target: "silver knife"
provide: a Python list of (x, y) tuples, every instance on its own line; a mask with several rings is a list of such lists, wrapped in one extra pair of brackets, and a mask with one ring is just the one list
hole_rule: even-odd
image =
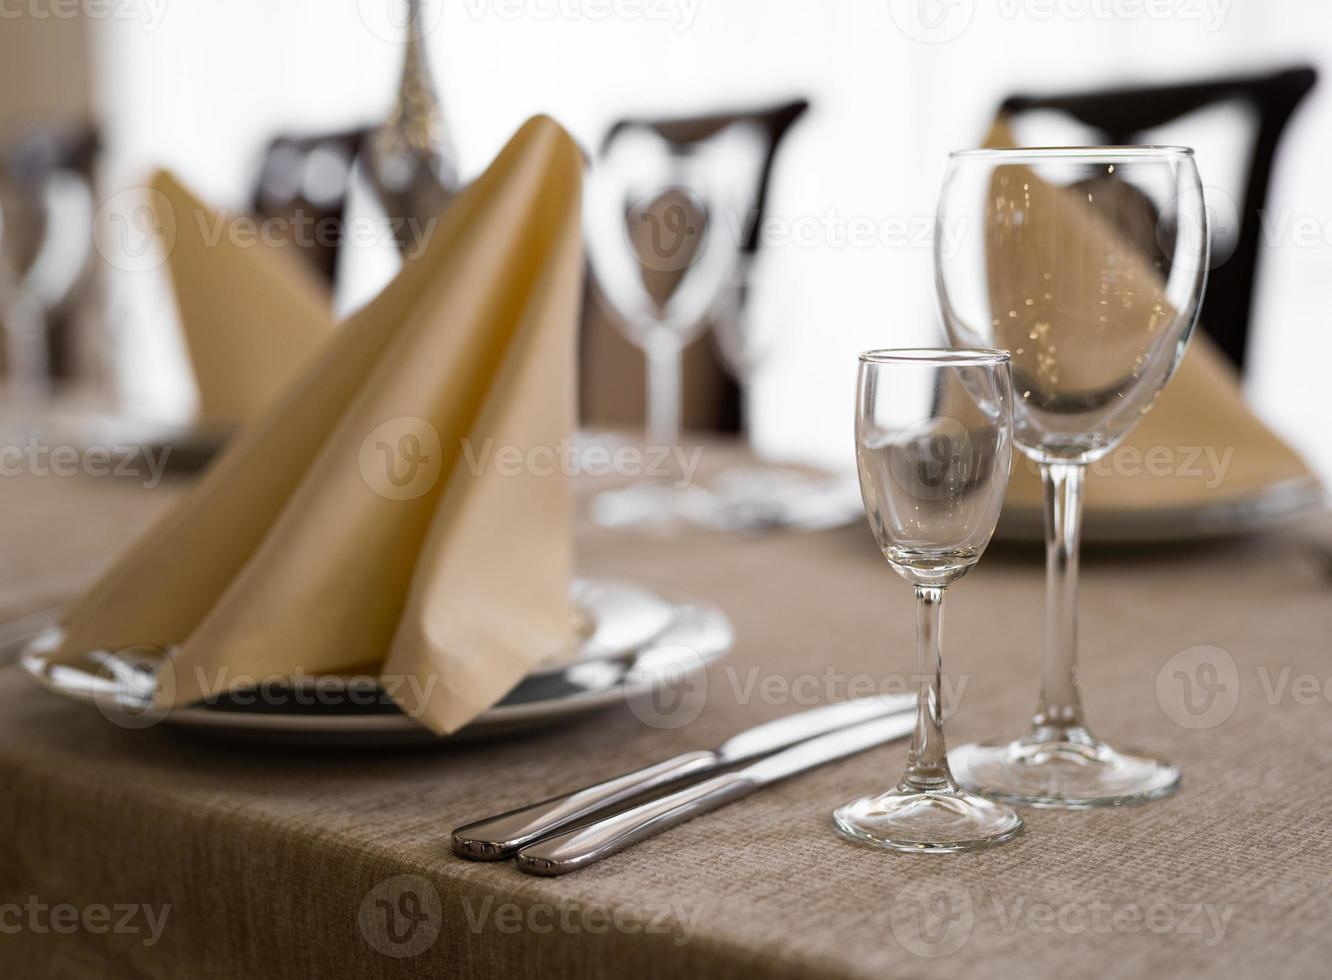
[(724, 773), (578, 829), (538, 841), (519, 850), (516, 863), (520, 870), (534, 875), (555, 876), (575, 871), (646, 838), (743, 797), (767, 785), (806, 770), (911, 734), (916, 724), (912, 713), (898, 713), (808, 740), (741, 769)]
[(688, 752), (673, 758), (555, 798), (462, 826), (452, 832), (452, 848), (457, 855), (472, 860), (501, 860), (512, 856), (526, 845), (561, 830), (586, 817), (647, 791), (687, 776), (696, 776), (762, 757), (814, 737), (876, 718), (901, 714), (911, 719), (916, 698), (910, 695), (887, 695), (855, 699), (802, 712), (754, 727), (729, 739), (715, 750)]

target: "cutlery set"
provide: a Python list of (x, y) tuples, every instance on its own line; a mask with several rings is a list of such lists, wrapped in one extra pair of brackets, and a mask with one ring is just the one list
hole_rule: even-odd
[(782, 779), (911, 734), (916, 724), (914, 696), (899, 695), (856, 699), (791, 715), (742, 732), (711, 751), (693, 751), (558, 797), (461, 826), (452, 832), (453, 851), (460, 857), (481, 862), (515, 858), (518, 869), (534, 875), (557, 876), (582, 868), (644, 839), (738, 799)]

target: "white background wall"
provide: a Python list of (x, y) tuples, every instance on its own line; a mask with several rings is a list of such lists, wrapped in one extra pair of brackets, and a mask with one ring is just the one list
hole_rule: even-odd
[[(769, 251), (756, 295), (756, 314), (783, 338), (753, 394), (759, 444), (772, 453), (849, 465), (849, 417), (854, 356), (859, 349), (930, 340), (936, 328), (928, 241), (916, 231), (929, 224), (947, 150), (977, 143), (1002, 95), (1015, 91), (1065, 90), (1111, 83), (1171, 80), (1308, 61), (1320, 68), (1324, 82), (1296, 118), (1283, 149), (1271, 207), (1318, 229), (1309, 242), (1291, 234), (1266, 243), (1248, 391), (1258, 411), (1332, 477), (1332, 432), (1326, 424), (1332, 351), (1332, 188), (1325, 176), (1332, 147), (1332, 18), (1324, 5), (1301, 0), (635, 0), (428, 0), (429, 49), (465, 174), (478, 173), (522, 119), (542, 110), (555, 116), (585, 145), (594, 144), (610, 120), (625, 113), (700, 111), (805, 94), (816, 109), (793, 133), (774, 180), (773, 218), (834, 228), (811, 243)], [(252, 184), (258, 149), (271, 132), (346, 125), (382, 115), (392, 93), (402, 53), (388, 14), (396, 0), (156, 0), (138, 0), (142, 16), (96, 21), (94, 94), (112, 137), (111, 185), (130, 186), (153, 165), (169, 164), (215, 204), (241, 203)], [(168, 319), (158, 310), (134, 325), (132, 363), (184, 377)], [(1207, 150), (1218, 125), (1196, 130), (1203, 177), (1224, 187), (1239, 179), (1232, 162)], [(848, 246), (834, 229), (854, 217), (906, 234), (870, 248)], [(159, 407), (189, 399), (187, 383), (152, 390)], [(140, 395), (153, 371), (135, 370)]]

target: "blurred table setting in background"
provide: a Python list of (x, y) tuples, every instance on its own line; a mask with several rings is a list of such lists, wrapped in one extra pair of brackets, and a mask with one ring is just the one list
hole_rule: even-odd
[[(1158, 76), (1104, 38), (1105, 70), (1087, 70), (1071, 42), (1051, 80), (994, 55), (993, 39), (1041, 34), (971, 5), (836, 11), (676, 9), (660, 25), (641, 10), (456, 9), (433, 0), (362, 0), (334, 13), (278, 12), (260, 33), (233, 11), (14, 16), (14, 78), (45, 79), (37, 37), (71, 90), (0, 87), (0, 770), (0, 974), (19, 976), (920, 976), (931, 972), (1196, 976), (1320, 976), (1326, 959), (1332, 591), (1327, 427), (1272, 397), (1276, 327), (1264, 313), (1293, 260), (1273, 240), (1309, 138), (1304, 116), (1327, 122), (1317, 75), (1332, 65), (1293, 45), (1241, 72), (1220, 55)], [(213, 72), (238, 87), (213, 113), (200, 78)], [(800, 55), (832, 37), (851, 46), (823, 65)], [(291, 66), (259, 69), (279, 34)], [(598, 37), (557, 55), (576, 29)]]

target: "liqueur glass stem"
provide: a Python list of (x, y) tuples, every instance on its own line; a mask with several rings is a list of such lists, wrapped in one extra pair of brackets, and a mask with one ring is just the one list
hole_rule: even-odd
[(948, 767), (943, 729), (942, 704), (942, 650), (941, 635), (944, 588), (920, 586), (916, 588), (917, 606), (918, 671), (917, 718), (903, 784), (913, 790), (928, 791), (955, 787)]

